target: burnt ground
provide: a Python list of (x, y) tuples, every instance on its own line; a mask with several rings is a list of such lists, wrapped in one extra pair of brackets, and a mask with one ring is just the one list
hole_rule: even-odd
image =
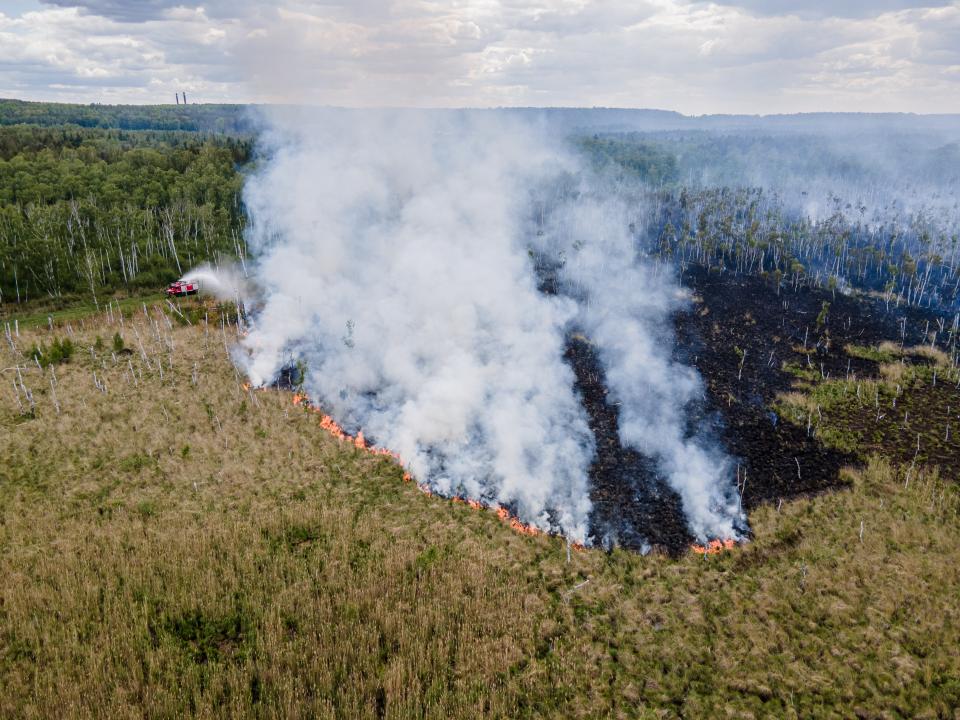
[(272, 384), (279, 390), (296, 391), (303, 381), (303, 373), (300, 366), (296, 364), (289, 364), (282, 367)]
[(565, 357), (576, 373), (576, 388), (583, 401), (596, 442), (596, 455), (590, 470), (590, 493), (593, 506), (591, 518), (591, 541), (603, 547), (618, 545), (638, 550), (654, 547), (675, 554), (687, 549), (693, 540), (687, 529), (679, 496), (660, 478), (652, 461), (634, 450), (622, 446), (619, 439), (617, 407), (608, 403), (603, 371), (593, 348), (585, 339), (574, 336), (568, 339)]
[[(804, 287), (776, 287), (763, 278), (689, 268), (682, 273), (681, 282), (695, 294), (695, 303), (675, 318), (675, 360), (696, 367), (704, 381), (703, 406), (693, 409), (692, 425), (707, 425), (748, 477), (742, 500), (745, 508), (842, 487), (840, 468), (860, 463), (863, 454), (842, 452), (825, 446), (805, 429), (777, 416), (770, 408), (778, 394), (791, 390), (799, 367), (828, 378), (875, 376), (879, 367), (875, 361), (847, 356), (846, 345), (872, 346), (886, 340), (921, 343), (932, 323), (930, 314), (886, 307), (882, 302)], [(607, 402), (602, 369), (589, 342), (573, 337), (568, 342), (566, 356), (576, 373), (577, 383), (597, 443), (597, 456), (591, 468), (592, 540), (603, 545), (614, 543), (639, 551), (651, 547), (676, 555), (693, 541), (687, 530), (679, 498), (658, 475), (651, 460), (619, 444), (616, 407)], [(555, 290), (548, 281), (544, 291)]]
[(874, 346), (886, 340), (911, 344), (923, 343), (932, 315), (914, 310), (902, 311), (865, 298), (809, 288), (776, 288), (761, 277), (722, 275), (696, 268), (685, 271), (681, 281), (698, 296), (692, 308), (676, 318), (677, 359), (696, 365), (706, 385), (706, 408), (718, 411), (723, 416), (722, 439), (729, 452), (743, 463), (749, 475), (743, 501), (748, 510), (760, 503), (828, 490), (842, 484), (838, 471), (845, 465), (857, 465), (863, 453), (846, 453), (828, 448), (801, 428), (776, 416), (769, 408), (777, 395), (790, 390), (796, 378), (790, 366), (832, 379), (875, 377), (879, 366), (874, 360), (852, 357), (844, 351), (847, 345)]
[(928, 368), (903, 382), (901, 395), (885, 389), (875, 395), (864, 393), (858, 398), (850, 388), (842, 403), (833, 403), (823, 414), (821, 426), (834, 431), (848, 443), (854, 445), (858, 454), (864, 456), (873, 453), (881, 454), (904, 465), (918, 464), (925, 467), (939, 466), (942, 477), (955, 481), (960, 479), (960, 384), (941, 378), (934, 380), (933, 368)]

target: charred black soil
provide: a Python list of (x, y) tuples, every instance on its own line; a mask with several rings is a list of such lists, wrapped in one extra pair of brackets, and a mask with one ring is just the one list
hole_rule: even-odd
[(823, 410), (823, 421), (818, 425), (839, 443), (851, 445), (859, 456), (864, 457), (871, 453), (882, 454), (904, 465), (939, 466), (942, 478), (954, 480), (960, 479), (960, 385), (954, 380), (934, 379), (932, 369), (928, 369), (902, 384), (899, 395), (886, 385), (881, 392), (856, 394), (854, 381), (846, 385), (844, 397)]
[(607, 548), (614, 544), (640, 551), (655, 548), (674, 554), (682, 552), (694, 541), (687, 529), (680, 498), (657, 473), (652, 461), (634, 450), (622, 446), (619, 436), (617, 407), (608, 401), (603, 371), (592, 345), (584, 338), (575, 336), (569, 339), (565, 355), (576, 373), (576, 387), (583, 401), (596, 442), (596, 455), (590, 470), (590, 493), (593, 506), (591, 517), (591, 541)]
[(849, 356), (844, 349), (848, 345), (876, 345), (884, 341), (919, 343), (926, 337), (932, 315), (914, 310), (907, 312), (887, 307), (882, 302), (806, 287), (776, 286), (760, 277), (711, 272), (695, 266), (684, 271), (681, 282), (693, 291), (696, 299), (690, 310), (677, 316), (677, 360), (695, 365), (705, 382), (705, 410), (715, 410), (723, 417), (721, 436), (727, 449), (748, 472), (742, 503), (749, 509), (760, 503), (829, 490), (843, 485), (839, 470), (846, 465), (857, 465), (864, 455), (858, 452), (843, 452), (825, 446), (808, 431), (777, 416), (771, 407), (778, 394), (792, 390), (798, 370), (824, 378), (871, 377), (877, 375), (878, 363), (869, 359)]
[[(815, 374), (819, 378), (861, 378), (877, 376), (878, 362), (846, 354), (847, 345), (872, 346), (887, 340), (905, 344), (922, 343), (930, 329), (931, 313), (887, 307), (884, 302), (801, 286), (776, 286), (762, 278), (690, 267), (681, 274), (682, 283), (694, 293), (694, 303), (675, 318), (675, 360), (696, 367), (704, 382), (702, 406), (692, 409), (692, 425), (707, 426), (739, 466), (739, 473), (747, 478), (742, 497), (745, 508), (844, 487), (841, 468), (860, 464), (866, 454), (856, 447), (844, 452), (824, 444), (808, 429), (779, 416), (772, 408), (778, 395), (792, 389), (799, 373)], [(592, 541), (602, 545), (617, 544), (637, 551), (652, 548), (674, 554), (684, 551), (693, 540), (687, 528), (679, 497), (658, 474), (652, 460), (620, 444), (617, 407), (608, 398), (603, 372), (589, 339), (574, 335), (568, 342), (566, 352), (596, 440), (597, 454), (590, 472)], [(945, 405), (935, 424), (938, 432), (945, 433), (951, 409)], [(556, 287), (548, 273), (542, 289), (552, 293)], [(868, 440), (881, 444), (885, 436), (873, 431)], [(959, 397), (952, 412), (960, 410)]]

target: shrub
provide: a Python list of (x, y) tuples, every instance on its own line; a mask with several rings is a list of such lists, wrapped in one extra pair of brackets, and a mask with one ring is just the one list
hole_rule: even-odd
[(191, 653), (194, 662), (200, 664), (232, 657), (242, 658), (252, 643), (254, 636), (252, 621), (240, 609), (224, 614), (208, 614), (195, 609), (175, 617), (167, 617), (163, 623), (163, 628)]
[(43, 342), (38, 346), (34, 343), (27, 352), (27, 356), (39, 364), (41, 367), (68, 362), (74, 353), (75, 347), (74, 343), (68, 338), (60, 339), (56, 337), (49, 347)]

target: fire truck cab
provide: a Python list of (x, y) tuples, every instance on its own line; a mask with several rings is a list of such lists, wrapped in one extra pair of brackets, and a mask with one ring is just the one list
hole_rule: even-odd
[(196, 294), (199, 290), (199, 283), (195, 281), (185, 280), (179, 280), (170, 284), (167, 289), (166, 292), (168, 296), (183, 296)]

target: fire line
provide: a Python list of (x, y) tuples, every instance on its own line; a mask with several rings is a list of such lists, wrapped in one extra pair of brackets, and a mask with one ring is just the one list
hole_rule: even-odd
[[(294, 393), (292, 401), (295, 406), (302, 407), (320, 415), (320, 426), (329, 434), (339, 440), (349, 442), (357, 448), (372, 455), (390, 457), (403, 468), (404, 462), (399, 454), (389, 449), (368, 445), (361, 429), (355, 436), (350, 436), (334, 419), (312, 404), (306, 394)], [(491, 510), (515, 532), (528, 536), (536, 536), (546, 534), (543, 530), (523, 522), (501, 505), (488, 505), (476, 500), (455, 496), (450, 498), (452, 502), (465, 505), (476, 510)], [(434, 496), (433, 492), (426, 484), (417, 482), (416, 487), (427, 496)], [(404, 468), (403, 481), (412, 482), (414, 477)], [(584, 545), (578, 543), (570, 543), (575, 549), (582, 550)]]
[[(350, 436), (334, 419), (312, 404), (307, 396), (301, 393), (294, 393), (292, 401), (295, 406), (302, 407), (321, 416), (320, 425), (327, 433), (339, 440), (349, 442), (356, 448), (373, 455), (389, 457), (404, 469), (403, 482), (413, 482), (413, 477), (404, 467), (404, 462), (399, 454), (386, 448), (373, 446), (368, 444), (361, 429), (355, 436)], [(501, 505), (489, 505), (476, 500), (454, 496), (449, 499), (456, 504), (464, 504), (475, 510), (490, 510), (496, 513), (499, 519), (517, 533), (528, 536), (535, 536), (549, 534), (533, 525), (525, 524)], [(689, 547), (693, 553), (704, 556), (715, 555), (734, 549), (738, 544), (732, 539), (714, 539), (705, 544), (693, 544)], [(417, 482), (416, 487), (427, 496), (434, 496), (433, 492), (426, 484)], [(584, 546), (579, 543), (570, 543), (576, 550), (583, 550)], [(243, 383), (244, 390), (250, 389), (249, 383)]]

